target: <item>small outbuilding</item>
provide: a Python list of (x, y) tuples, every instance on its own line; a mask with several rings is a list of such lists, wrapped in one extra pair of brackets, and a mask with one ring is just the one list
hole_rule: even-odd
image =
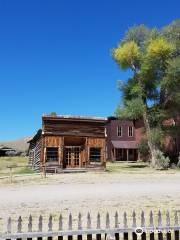
[(4, 145), (0, 145), (0, 157), (9, 156), (16, 156), (18, 153), (15, 149), (8, 147)]

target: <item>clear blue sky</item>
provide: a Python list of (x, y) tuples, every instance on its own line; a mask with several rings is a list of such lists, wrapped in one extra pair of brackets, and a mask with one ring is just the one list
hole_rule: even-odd
[(0, 140), (10, 140), (33, 135), (41, 125), (41, 114), (55, 111), (59, 114), (88, 115), (107, 116), (113, 114), (116, 107), (120, 100), (120, 94), (117, 89), (117, 79), (127, 79), (128, 74), (120, 71), (111, 58), (110, 49), (116, 46), (126, 30), (132, 25), (143, 23), (150, 27), (155, 27), (159, 28), (180, 17), (180, 1), (176, 0), (136, 0), (123, 1), (119, 0), (10, 0), (0, 0), (0, 104), (1, 108), (0, 121)]

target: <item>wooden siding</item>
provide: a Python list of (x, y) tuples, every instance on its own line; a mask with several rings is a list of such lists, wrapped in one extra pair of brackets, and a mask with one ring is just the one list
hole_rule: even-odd
[(62, 146), (63, 142), (63, 138), (58, 136), (45, 136), (44, 139), (44, 147), (57, 147)]
[[(58, 168), (63, 168), (70, 167), (68, 168), (81, 167), (95, 167), (96, 162), (90, 162), (90, 148), (100, 148), (100, 160), (97, 165), (105, 167), (106, 155), (106, 145), (105, 130), (106, 120), (100, 119), (94, 119), (72, 118), (50, 117), (46, 116), (42, 118), (42, 124), (41, 145), (39, 150), (40, 154), (38, 160), (38, 166), (41, 170), (49, 168), (49, 169)], [(59, 148), (54, 150), (59, 152), (54, 159), (53, 152), (52, 153), (52, 158), (48, 156), (48, 162), (46, 158), (48, 150), (49, 151), (53, 151), (48, 148)], [(78, 154), (76, 148), (80, 148)], [(35, 162), (34, 158), (31, 162)]]
[(88, 164), (89, 162), (89, 152), (90, 148), (101, 148), (101, 162), (104, 166), (105, 165), (106, 159), (106, 139), (96, 138), (88, 138), (87, 140), (88, 154), (87, 158), (88, 160)]
[[(112, 139), (110, 140), (126, 141), (134, 141), (135, 139), (135, 132), (134, 125), (133, 121), (127, 121), (123, 120), (125, 121), (117, 120), (111, 120), (110, 123), (108, 123), (109, 132), (107, 132), (111, 135), (107, 137), (109, 137)], [(128, 127), (133, 127), (133, 135), (132, 137), (128, 136)], [(122, 127), (122, 136), (118, 136), (117, 133), (117, 127), (120, 126)]]
[(87, 143), (89, 147), (96, 147), (103, 148), (105, 145), (105, 139), (97, 138), (88, 138), (87, 142), (88, 140), (88, 143)]
[(41, 150), (42, 142), (40, 138), (36, 143), (32, 143), (31, 145), (31, 149), (29, 151), (29, 165), (33, 170), (38, 171), (40, 170), (41, 166), (41, 155), (42, 157)]
[(68, 136), (85, 136), (104, 137), (105, 133), (105, 125), (106, 121), (91, 121), (93, 120), (86, 121), (77, 120), (70, 119), (72, 120), (67, 119), (63, 119), (55, 118), (51, 119), (44, 117), (43, 120), (43, 130), (44, 134), (49, 135)]

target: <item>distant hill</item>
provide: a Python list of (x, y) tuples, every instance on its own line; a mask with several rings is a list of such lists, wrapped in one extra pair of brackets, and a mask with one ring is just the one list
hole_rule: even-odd
[(32, 138), (30, 137), (26, 137), (28, 138), (19, 139), (14, 141), (4, 142), (0, 142), (0, 145), (4, 145), (4, 146), (12, 148), (18, 151), (20, 151), (24, 152), (28, 149), (29, 145), (27, 142)]

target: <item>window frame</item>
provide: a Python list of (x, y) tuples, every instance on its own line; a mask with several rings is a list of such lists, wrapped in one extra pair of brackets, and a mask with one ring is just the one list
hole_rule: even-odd
[[(134, 130), (133, 126), (128, 126), (128, 137), (133, 137), (134, 135)], [(130, 131), (132, 133), (132, 135), (130, 135)], [(130, 129), (131, 129), (132, 130), (130, 130)]]
[[(122, 137), (123, 136), (123, 128), (122, 128), (122, 125), (119, 125), (117, 126), (117, 137)], [(121, 135), (119, 135), (119, 132), (121, 133)], [(121, 130), (120, 130), (121, 129)], [(120, 130), (120, 131), (119, 131)]]
[(58, 147), (46, 147), (46, 153), (45, 158), (47, 163), (50, 162), (58, 162), (59, 158), (59, 152)]
[[(90, 147), (89, 150), (89, 162), (95, 164), (100, 164), (101, 162), (101, 147)], [(95, 155), (95, 151), (99, 151), (99, 154), (96, 153)], [(94, 150), (94, 152), (92, 155), (92, 151)]]

